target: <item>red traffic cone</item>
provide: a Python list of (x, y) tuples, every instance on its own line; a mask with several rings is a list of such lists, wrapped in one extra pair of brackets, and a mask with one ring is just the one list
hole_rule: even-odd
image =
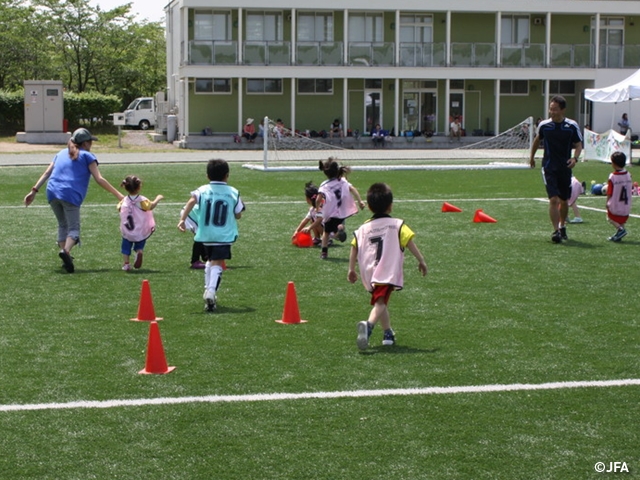
[(498, 221), (483, 212), (482, 209), (478, 209), (480, 210), (476, 210), (475, 215), (473, 221), (475, 223), (495, 223)]
[(285, 298), (285, 303), (282, 318), (281, 320), (276, 320), (276, 322), (284, 324), (291, 324), (306, 323), (306, 320), (301, 320), (299, 310), (296, 294), (295, 287), (293, 282), (289, 282)]
[(175, 366), (168, 367), (167, 364), (160, 334), (158, 325), (156, 321), (151, 321), (150, 326), (145, 366), (145, 368), (137, 373), (142, 374), (164, 374), (169, 373), (175, 369)]
[(447, 202), (444, 202), (442, 208), (442, 212), (461, 212), (463, 211), (459, 208)]
[(138, 317), (130, 319), (133, 321), (155, 321), (162, 320), (162, 317), (156, 317), (154, 308), (150, 289), (148, 280), (143, 280), (140, 299), (137, 316)]

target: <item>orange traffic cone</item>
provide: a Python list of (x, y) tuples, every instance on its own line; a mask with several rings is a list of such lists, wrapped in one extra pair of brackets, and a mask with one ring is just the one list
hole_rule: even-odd
[(442, 212), (461, 212), (463, 211), (459, 208), (447, 202), (444, 202), (442, 208)]
[(299, 310), (296, 294), (295, 287), (293, 282), (289, 282), (285, 298), (285, 303), (282, 318), (281, 320), (276, 320), (276, 322), (284, 324), (291, 324), (306, 323), (306, 320), (301, 320)]
[(164, 374), (169, 373), (175, 369), (175, 366), (168, 367), (167, 364), (160, 334), (158, 325), (156, 321), (152, 321), (150, 324), (146, 360), (144, 369), (137, 372), (140, 374)]
[(156, 321), (163, 319), (160, 317), (156, 317), (154, 308), (150, 289), (148, 280), (143, 280), (139, 305), (138, 310), (137, 317), (130, 320), (135, 321)]
[(498, 221), (483, 212), (482, 209), (478, 209), (480, 210), (476, 210), (473, 222), (478, 223), (495, 223)]

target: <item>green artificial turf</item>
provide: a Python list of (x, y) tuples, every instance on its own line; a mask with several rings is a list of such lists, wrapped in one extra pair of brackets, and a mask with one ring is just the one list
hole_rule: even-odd
[[(389, 307), (398, 345), (382, 348), (380, 328), (374, 330), (371, 348), (361, 353), (355, 346), (355, 324), (369, 315), (369, 296), (360, 283), (347, 282), (348, 243), (330, 248), (328, 261), (320, 261), (318, 249), (297, 249), (289, 238), (308, 208), (303, 197), (304, 183), (322, 181), (321, 172), (261, 173), (233, 164), (229, 183), (238, 188), (247, 207), (218, 295), (218, 313), (203, 312), (203, 272), (188, 269), (193, 236), (176, 230), (179, 214), (191, 191), (205, 182), (205, 164), (101, 165), (101, 171), (115, 186), (129, 173), (144, 179), (143, 194), (166, 196), (154, 212), (159, 229), (147, 242), (143, 267), (139, 271), (121, 272), (119, 221), (113, 198), (93, 183), (82, 211), (82, 245), (73, 251), (77, 272), (71, 275), (61, 269), (55, 242), (56, 223), (42, 190), (33, 206), (25, 209), (20, 202), (43, 170), (40, 166), (0, 168), (0, 238), (3, 248), (0, 282), (0, 406), (30, 404), (233, 395), (358, 391), (630, 379), (640, 378), (638, 318), (635, 290), (639, 267), (640, 221), (630, 217), (627, 238), (616, 244), (606, 241), (613, 232), (603, 212), (605, 197), (586, 195), (579, 198), (584, 224), (568, 226), (569, 242), (553, 245), (540, 170), (353, 172), (349, 178), (364, 196), (370, 183), (384, 180), (394, 189), (394, 213), (412, 228), (430, 269), (426, 278), (420, 276), (415, 259), (408, 252), (405, 261), (405, 289), (392, 295)], [(626, 462), (632, 478), (640, 472), (638, 385), (530, 391), (275, 400), (86, 408), (0, 411), (0, 478), (75, 479), (98, 478), (255, 479), (573, 479), (600, 478), (595, 462)], [(138, 313), (142, 281), (148, 279), (167, 361), (177, 369), (168, 375), (138, 375), (145, 364), (149, 324), (129, 321)], [(294, 282), (300, 314), (308, 323), (280, 325), (288, 282)], [(577, 165), (576, 175), (588, 183), (606, 181), (610, 166), (591, 162)], [(473, 223), (477, 208), (496, 219), (498, 223)], [(346, 221), (349, 233), (368, 217), (364, 212)], [(441, 213), (445, 200), (463, 209), (462, 213)]]

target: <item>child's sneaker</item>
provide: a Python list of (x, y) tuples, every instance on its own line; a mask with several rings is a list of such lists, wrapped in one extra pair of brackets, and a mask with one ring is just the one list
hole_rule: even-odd
[(322, 252), (320, 257), (322, 260), (326, 260), (328, 257), (328, 256), (327, 252)]
[(198, 261), (193, 262), (190, 267), (192, 269), (204, 269), (206, 268), (206, 264), (198, 260)]
[(358, 331), (357, 340), (357, 345), (360, 350), (364, 350), (368, 348), (369, 340), (372, 330), (372, 328), (368, 322), (369, 321), (362, 321), (357, 323), (357, 333)]
[(583, 223), (583, 219), (580, 217), (576, 217), (569, 221), (569, 223), (574, 224), (578, 224)]
[(384, 334), (382, 344), (382, 345), (386, 346), (390, 346), (395, 344), (395, 334), (393, 330), (389, 329), (384, 332)]
[(74, 271), (74, 267), (73, 260), (71, 256), (66, 250), (62, 249), (61, 249), (59, 253), (59, 257), (62, 259), (63, 263), (63, 268), (69, 273), (73, 273)]
[(141, 251), (137, 252), (137, 253), (134, 265), (134, 268), (137, 269), (141, 268), (143, 259), (143, 252)]
[(215, 295), (215, 291), (210, 289), (206, 290), (205, 291), (203, 297), (205, 301), (205, 311), (208, 312), (214, 312), (216, 309), (216, 301), (217, 299)]
[(559, 228), (559, 232), (562, 240), (568, 240), (568, 234), (567, 236), (566, 226), (563, 226)]
[(312, 241), (314, 246), (318, 246), (321, 245), (321, 239), (317, 237), (314, 237)]
[(122, 270), (125, 271), (130, 271), (131, 269), (131, 267), (130, 263), (126, 263), (122, 266)]
[(619, 242), (621, 241), (623, 237), (627, 235), (627, 231), (623, 228), (621, 228), (617, 230), (617, 231), (614, 235), (608, 238), (608, 240), (615, 242)]

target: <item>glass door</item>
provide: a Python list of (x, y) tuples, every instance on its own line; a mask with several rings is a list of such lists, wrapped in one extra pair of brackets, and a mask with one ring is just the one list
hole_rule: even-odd
[(365, 130), (370, 133), (374, 127), (379, 123), (383, 129), (390, 130), (382, 124), (382, 106), (381, 101), (382, 93), (382, 89), (365, 89)]

